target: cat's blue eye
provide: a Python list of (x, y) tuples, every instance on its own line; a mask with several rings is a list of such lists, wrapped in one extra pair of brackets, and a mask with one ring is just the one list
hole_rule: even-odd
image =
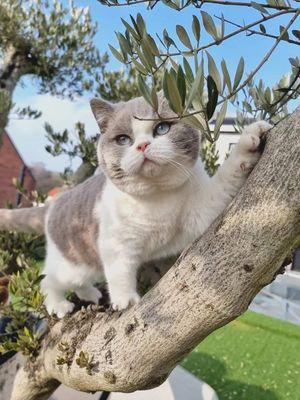
[(171, 125), (169, 122), (162, 122), (157, 125), (154, 130), (154, 136), (161, 136), (167, 134), (169, 132)]
[(123, 146), (124, 145), (131, 145), (132, 141), (130, 137), (127, 135), (120, 135), (115, 138), (115, 139), (118, 144)]

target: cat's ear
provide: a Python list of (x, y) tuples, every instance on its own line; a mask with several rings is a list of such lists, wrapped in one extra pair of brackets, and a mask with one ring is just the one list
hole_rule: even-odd
[(99, 98), (95, 98), (90, 101), (90, 105), (93, 113), (100, 128), (102, 134), (105, 133), (108, 123), (108, 122), (112, 115), (115, 109), (115, 105), (109, 102)]

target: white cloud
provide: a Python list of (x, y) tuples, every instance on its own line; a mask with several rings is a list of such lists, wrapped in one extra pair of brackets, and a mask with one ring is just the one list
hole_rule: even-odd
[[(54, 157), (48, 154), (45, 149), (46, 142), (44, 126), (45, 122), (49, 122), (55, 130), (60, 131), (66, 128), (71, 131), (73, 130), (75, 123), (79, 121), (85, 123), (87, 134), (94, 134), (99, 131), (97, 124), (90, 109), (87, 99), (81, 98), (73, 102), (56, 98), (49, 95), (34, 95), (26, 97), (26, 101), (17, 102), (17, 106), (21, 108), (30, 105), (32, 109), (36, 109), (41, 111), (42, 115), (39, 119), (33, 120), (18, 120), (11, 118), (7, 130), (25, 161), (29, 165), (36, 162), (44, 162), (47, 168), (52, 170), (61, 171), (68, 165), (68, 159), (65, 157)], [(74, 167), (78, 164), (79, 160), (75, 160)]]

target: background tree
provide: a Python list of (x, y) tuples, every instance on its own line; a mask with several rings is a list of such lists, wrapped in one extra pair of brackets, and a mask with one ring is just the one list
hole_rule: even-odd
[[(62, 1), (56, 0), (52, 1), (40, 0), (29, 1), (25, 0), (2, 0), (0, 6), (0, 137), (8, 121), (9, 113), (13, 105), (12, 100), (13, 92), (17, 85), (24, 76), (31, 76), (40, 93), (49, 93), (54, 95), (72, 98), (77, 95), (81, 95), (83, 91), (91, 89), (95, 80), (102, 71), (101, 67), (107, 62), (107, 55), (101, 57), (92, 41), (98, 26), (92, 22), (90, 13), (88, 8), (75, 7), (71, 2), (69, 7), (65, 7)], [(21, 115), (39, 116), (38, 112), (29, 108), (18, 110)]]

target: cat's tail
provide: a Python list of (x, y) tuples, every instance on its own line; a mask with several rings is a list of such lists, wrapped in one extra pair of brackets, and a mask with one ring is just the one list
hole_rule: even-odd
[(2, 230), (8, 231), (8, 230), (21, 232), (32, 233), (36, 233), (43, 234), (45, 229), (45, 219), (48, 208), (48, 206), (41, 207), (36, 207), (16, 209), (0, 209), (0, 231)]

